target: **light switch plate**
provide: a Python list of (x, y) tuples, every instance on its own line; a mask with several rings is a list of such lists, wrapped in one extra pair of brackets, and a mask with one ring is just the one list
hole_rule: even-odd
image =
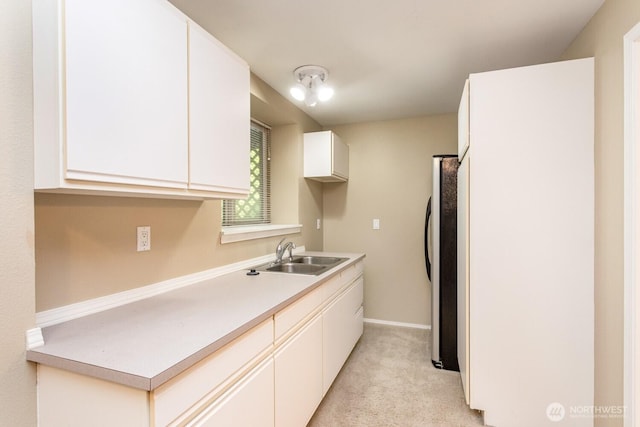
[(380, 220), (378, 219), (373, 219), (372, 229), (376, 230), (380, 229)]

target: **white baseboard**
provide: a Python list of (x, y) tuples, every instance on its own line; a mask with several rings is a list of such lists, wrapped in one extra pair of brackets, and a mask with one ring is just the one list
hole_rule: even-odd
[(362, 320), (366, 323), (380, 324), (385, 325), (411, 328), (427, 330), (431, 330), (431, 325), (427, 325), (410, 323), (400, 322), (381, 320), (375, 319), (365, 318)]
[[(239, 270), (248, 268), (274, 260), (274, 253), (263, 256), (211, 269), (141, 287), (60, 307), (36, 313), (36, 321), (37, 329), (61, 323), (81, 317), (110, 309), (197, 283)], [(304, 252), (306, 247), (302, 246), (293, 251), (295, 253)], [(27, 341), (31, 341), (28, 334)]]

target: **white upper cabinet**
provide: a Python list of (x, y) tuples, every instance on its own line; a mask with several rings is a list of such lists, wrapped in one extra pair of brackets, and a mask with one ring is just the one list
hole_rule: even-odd
[[(210, 122), (225, 123), (226, 128), (204, 142), (198, 141), (193, 156), (202, 156), (190, 172), (189, 77), (198, 75), (193, 69), (189, 72), (188, 18), (165, 0), (112, 1), (99, 3), (76, 0), (48, 0), (33, 3), (35, 186), (36, 191), (196, 198), (219, 197), (218, 188), (226, 188), (233, 193), (245, 191), (249, 184), (239, 185), (241, 173), (248, 182), (248, 159), (242, 165), (237, 159), (242, 155), (248, 157), (249, 131), (249, 110), (243, 110), (244, 120), (239, 120), (238, 103), (248, 103), (249, 94), (248, 71), (246, 63), (231, 70), (229, 66), (229, 52), (218, 44), (218, 50), (227, 54), (226, 58), (211, 49), (204, 54), (211, 56), (208, 61), (221, 61), (220, 72), (214, 76), (217, 102), (223, 99), (228, 109), (210, 109), (202, 113), (199, 106), (193, 110), (200, 115), (211, 114)], [(227, 148), (241, 145), (236, 135), (243, 133), (246, 146), (243, 151)], [(215, 178), (199, 179), (203, 169), (214, 170)], [(225, 170), (219, 169), (222, 159), (227, 159)], [(207, 63), (196, 53), (198, 64)]]
[(189, 93), (190, 116), (189, 189), (226, 193), (224, 197), (231, 197), (234, 193), (240, 197), (246, 197), (249, 190), (250, 104), (249, 88), (250, 82), (249, 66), (243, 61), (195, 23), (189, 21)]
[(347, 181), (349, 176), (349, 147), (340, 140), (339, 136), (331, 131), (304, 133), (304, 177), (324, 182), (330, 182)]
[(66, 178), (108, 182), (129, 182), (155, 186), (185, 188), (187, 176), (187, 94), (185, 85), (187, 49), (185, 19), (171, 7), (155, 0), (94, 2), (67, 0), (65, 4), (66, 136)]

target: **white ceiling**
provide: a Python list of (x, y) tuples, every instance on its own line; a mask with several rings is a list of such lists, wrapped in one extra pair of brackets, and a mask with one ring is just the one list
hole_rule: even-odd
[(288, 90), (293, 82), (293, 70), (300, 65), (315, 64), (329, 69), (329, 83), (337, 92), (329, 102), (311, 108), (299, 106), (323, 126), (456, 112), (465, 77), (470, 73), (556, 61), (605, 0), (324, 0), (316, 2), (299, 0), (169, 0), (248, 62), (253, 73), (290, 100)]

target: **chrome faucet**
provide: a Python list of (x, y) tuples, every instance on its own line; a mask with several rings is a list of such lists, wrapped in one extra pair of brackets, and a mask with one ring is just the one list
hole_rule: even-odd
[(276, 264), (281, 263), (285, 252), (288, 250), (289, 252), (289, 261), (291, 261), (293, 257), (292, 254), (292, 250), (296, 248), (296, 245), (292, 242), (287, 242), (283, 244), (285, 240), (285, 238), (283, 238), (279, 243), (277, 246), (276, 251), (276, 258), (275, 262)]

